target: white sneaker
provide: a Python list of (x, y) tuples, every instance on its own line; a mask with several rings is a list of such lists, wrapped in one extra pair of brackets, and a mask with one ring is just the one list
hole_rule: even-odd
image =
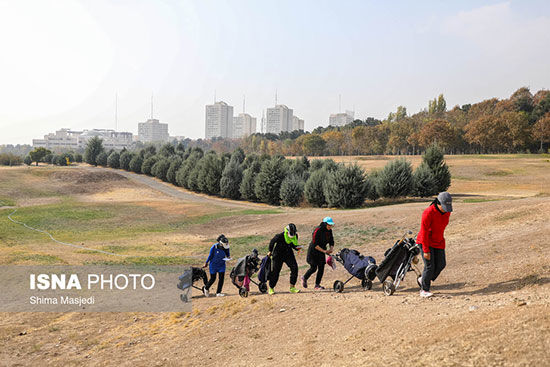
[(417, 282), (420, 287), (422, 287), (422, 276), (420, 276), (417, 278)]
[(434, 296), (432, 295), (434, 294), (428, 291), (421, 290), (420, 293), (420, 297), (427, 298)]
[(223, 297), (226, 295), (222, 293), (218, 293), (217, 292), (216, 297)]
[(205, 287), (203, 287), (203, 293), (205, 297), (209, 297), (209, 290)]

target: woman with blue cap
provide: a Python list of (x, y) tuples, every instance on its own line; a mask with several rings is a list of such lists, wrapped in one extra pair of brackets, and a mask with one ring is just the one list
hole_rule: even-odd
[[(325, 217), (318, 227), (315, 228), (312, 235), (312, 240), (309, 246), (307, 256), (307, 261), (311, 268), (306, 272), (302, 278), (302, 286), (307, 289), (307, 281), (313, 273), (317, 272), (315, 286), (315, 290), (322, 290), (325, 288), (321, 286), (321, 282), (324, 272), (324, 268), (326, 261), (326, 255), (330, 255), (332, 253), (334, 246), (334, 241), (332, 233), (332, 228), (334, 225), (334, 220), (330, 217)], [(329, 249), (327, 251), (327, 245), (329, 245)]]
[(222, 234), (217, 237), (217, 242), (212, 246), (208, 257), (203, 268), (209, 267), (211, 276), (209, 281), (203, 289), (204, 294), (207, 298), (209, 295), (209, 290), (216, 280), (217, 275), (220, 277), (218, 282), (216, 296), (221, 297), (226, 296), (222, 292), (226, 267), (226, 262), (230, 260), (229, 240)]

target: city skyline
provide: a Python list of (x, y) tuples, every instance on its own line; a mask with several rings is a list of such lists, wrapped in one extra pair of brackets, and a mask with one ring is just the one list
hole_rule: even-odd
[[(433, 1), (384, 3), (352, 0), (344, 2), (312, 1), (268, 3), (238, 0), (232, 2), (212, 1), (117, 2), (102, 0), (90, 2), (76, 0), (40, 1), (0, 1), (0, 43), (4, 52), (0, 62), (0, 144), (30, 144), (33, 139), (65, 126), (77, 130), (97, 128), (137, 132), (135, 125), (149, 115), (150, 94), (155, 94), (155, 118), (169, 124), (171, 135), (204, 139), (204, 106), (216, 94), (236, 107), (246, 94), (246, 112), (260, 121), (264, 108), (274, 105), (274, 92), (305, 121), (305, 130), (328, 125), (330, 114), (353, 109), (358, 120), (370, 117), (383, 119), (402, 104), (410, 114), (426, 108), (429, 100), (443, 93), (449, 108), (490, 98), (507, 98), (518, 88), (528, 85), (533, 91), (550, 88), (550, 76), (546, 64), (550, 51), (544, 44), (550, 44), (550, 3), (543, 1), (467, 1), (451, 3)], [(272, 49), (277, 48), (289, 57), (277, 56)]]

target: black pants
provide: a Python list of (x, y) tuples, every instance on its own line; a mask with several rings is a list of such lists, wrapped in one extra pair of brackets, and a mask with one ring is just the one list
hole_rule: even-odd
[(220, 272), (218, 273), (212, 273), (209, 281), (206, 287), (207, 290), (211, 287), (216, 280), (216, 274), (219, 274), (219, 279), (217, 287), (217, 293), (221, 293), (222, 291), (223, 286), (224, 282), (224, 272)]
[(280, 272), (284, 262), (290, 269), (290, 283), (292, 287), (296, 284), (298, 275), (298, 267), (293, 251), (285, 254), (274, 256), (272, 260), (272, 268), (269, 277), (269, 287), (274, 288), (278, 281)]
[(422, 255), (424, 262), (424, 269), (422, 275), (422, 289), (425, 291), (429, 291), (430, 289), (431, 282), (437, 279), (437, 278), (446, 265), (445, 253), (445, 249), (430, 248), (430, 260), (426, 260)]
[(320, 286), (324, 273), (325, 263), (324, 261), (312, 261), (307, 263), (311, 264), (310, 265), (310, 269), (304, 274), (304, 279), (307, 281), (311, 275), (317, 271), (315, 286)]

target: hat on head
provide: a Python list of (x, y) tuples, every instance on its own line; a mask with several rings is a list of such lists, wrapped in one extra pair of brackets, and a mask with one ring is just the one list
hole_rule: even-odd
[(445, 212), (451, 212), (453, 211), (452, 204), (452, 199), (451, 195), (447, 192), (442, 192), (440, 193), (439, 193), (437, 198), (442, 207)]
[(332, 218), (330, 217), (325, 217), (323, 220), (323, 222), (327, 223), (329, 225), (334, 225), (334, 222)]

